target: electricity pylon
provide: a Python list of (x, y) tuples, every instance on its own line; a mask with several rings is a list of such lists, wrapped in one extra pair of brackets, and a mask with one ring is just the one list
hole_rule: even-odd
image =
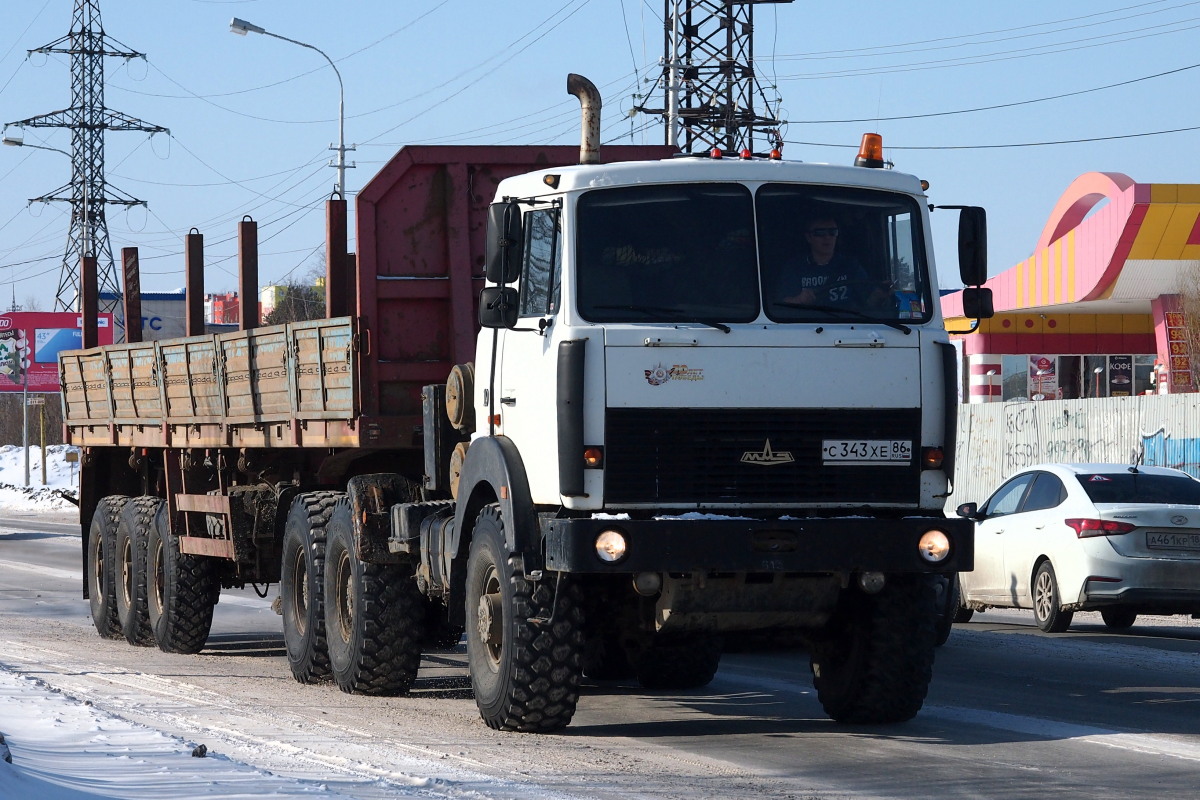
[[(755, 151), (756, 140), (769, 147), (778, 146), (780, 121), (771, 110), (757, 78), (753, 52), (753, 10), (756, 5), (790, 3), (794, 0), (664, 0), (665, 51), (661, 84), (664, 92), (664, 109), (640, 109), (666, 117), (666, 143), (692, 153), (717, 148), (733, 153), (746, 149)], [(756, 98), (761, 100), (762, 114), (756, 110)]]
[[(72, 209), (70, 226), (55, 303), (55, 310), (79, 310), (83, 256), (95, 256), (98, 288), (101, 296), (121, 297), (121, 282), (114, 265), (105, 212), (107, 205), (134, 206), (146, 203), (109, 186), (105, 180), (105, 131), (143, 131), (151, 134), (169, 131), (105, 107), (104, 98), (104, 57), (145, 58), (144, 54), (130, 50), (104, 33), (98, 0), (76, 0), (70, 34), (28, 53), (65, 54), (70, 57), (72, 104), (69, 108), (6, 124), (19, 127), (53, 127), (70, 129), (72, 137), (72, 175), (69, 183), (30, 202), (68, 202)], [(101, 302), (101, 311), (114, 311), (119, 300)]]

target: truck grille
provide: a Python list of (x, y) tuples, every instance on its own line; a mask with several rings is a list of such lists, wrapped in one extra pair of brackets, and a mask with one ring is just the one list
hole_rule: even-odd
[[(628, 503), (752, 503), (783, 508), (799, 504), (915, 504), (919, 499), (920, 465), (920, 409), (855, 410), (795, 409), (609, 409), (606, 418), (605, 469), (605, 505)], [(886, 466), (845, 464), (823, 465), (820, 445), (825, 439), (895, 439), (913, 442), (914, 457), (910, 463)], [(775, 458), (742, 460), (744, 455), (765, 453), (768, 439)]]

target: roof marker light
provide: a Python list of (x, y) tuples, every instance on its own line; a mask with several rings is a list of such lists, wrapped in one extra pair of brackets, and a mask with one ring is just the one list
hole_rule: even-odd
[(723, 158), (723, 153), (721, 149), (717, 147), (713, 147), (710, 153), (710, 157), (714, 159), (719, 159)]
[(749, 148), (743, 148), (740, 152), (740, 158), (744, 160), (750, 160), (753, 154)]
[(781, 151), (777, 148), (770, 150), (769, 159), (774, 160), (781, 160), (782, 156)]

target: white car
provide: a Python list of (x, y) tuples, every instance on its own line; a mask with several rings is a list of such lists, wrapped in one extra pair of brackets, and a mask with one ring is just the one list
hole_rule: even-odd
[(961, 600), (956, 622), (968, 620), (972, 612), (990, 607), (1032, 608), (1037, 626), (1045, 632), (1065, 632), (1077, 610), (1098, 610), (1108, 628), (1127, 629), (1139, 614), (1200, 614), (1200, 482), (1183, 471), (1168, 468), (1101, 464), (1044, 464), (1025, 469), (1009, 478), (981, 507), (969, 502), (958, 507), (958, 514), (976, 521), (974, 571), (959, 574)]

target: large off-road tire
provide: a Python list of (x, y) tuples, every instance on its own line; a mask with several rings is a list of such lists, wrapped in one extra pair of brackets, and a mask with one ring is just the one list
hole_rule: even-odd
[(1132, 627), (1136, 620), (1138, 615), (1136, 611), (1122, 607), (1109, 607), (1100, 610), (1101, 617), (1106, 627), (1112, 630), (1126, 630)]
[(179, 535), (173, 531), (167, 507), (164, 502), (159, 507), (148, 533), (147, 550), (146, 590), (149, 620), (155, 640), (162, 652), (192, 654), (202, 650), (210, 632), (214, 608), (219, 599), (220, 587), (216, 561), (209, 557), (180, 553)]
[(813, 642), (810, 651), (811, 666), (818, 697), (826, 713), (837, 722), (867, 724), (894, 723), (910, 720), (921, 708), (931, 679), (935, 648), (935, 592), (931, 577), (915, 575), (891, 576), (881, 591), (874, 595), (856, 593), (848, 596), (830, 624), (828, 634)]
[(1074, 612), (1062, 610), (1061, 601), (1054, 570), (1049, 561), (1044, 561), (1035, 573), (1032, 589), (1032, 603), (1036, 625), (1043, 631), (1049, 633), (1060, 633), (1066, 631), (1073, 620)]
[(128, 500), (126, 496), (115, 495), (103, 497), (97, 505), (90, 524), (86, 565), (90, 611), (97, 632), (104, 638), (117, 639), (123, 637), (116, 605), (116, 573), (115, 564), (116, 534), (121, 511)]
[(302, 683), (315, 683), (329, 679), (331, 675), (326, 638), (324, 603), (324, 571), (326, 544), (326, 526), (335, 505), (344, 495), (333, 491), (318, 491), (298, 495), (292, 502), (285, 525), (282, 553), (280, 592), (285, 644), (289, 666), (295, 679)]
[(583, 617), (581, 590), (569, 577), (532, 583), (524, 578), (505, 545), (504, 522), (497, 507), (489, 506), (480, 511), (473, 533), (467, 567), (465, 599), (468, 624), (466, 633), (469, 670), (477, 706), (484, 721), (492, 729), (528, 732), (549, 732), (569, 724), (578, 703), (578, 686), (582, 671)]
[(936, 576), (935, 581), (937, 612), (937, 618), (935, 624), (935, 646), (941, 646), (945, 644), (949, 637), (961, 607), (961, 597), (958, 576), (955, 574)]
[(115, 575), (116, 579), (116, 602), (122, 633), (129, 643), (138, 646), (148, 646), (155, 643), (148, 613), (146, 572), (148, 534), (159, 508), (165, 502), (158, 497), (142, 496), (129, 500), (122, 510), (117, 527)]
[(714, 635), (695, 634), (687, 636), (671, 637), (656, 636), (654, 641), (640, 653), (635, 662), (636, 676), (642, 687), (651, 690), (683, 690), (703, 687), (711, 682), (718, 669), (722, 650), (720, 638)]
[(350, 505), (345, 498), (336, 504), (326, 528), (327, 535), (324, 586), (326, 631), (330, 665), (335, 682), (343, 692), (385, 696), (403, 694), (411, 688), (420, 666), (421, 645), (425, 630), (425, 599), (418, 589), (411, 564), (375, 564), (363, 562), (356, 556)]

